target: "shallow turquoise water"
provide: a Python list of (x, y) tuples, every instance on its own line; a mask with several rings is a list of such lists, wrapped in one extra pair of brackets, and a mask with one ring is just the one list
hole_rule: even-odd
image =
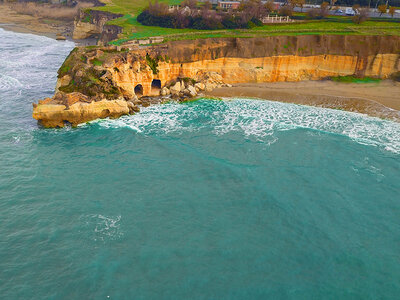
[(170, 104), (148, 108), (139, 114), (115, 120), (96, 121), (75, 129), (41, 130), (31, 118), (31, 102), (52, 94), (57, 69), (74, 44), (56, 42), (46, 38), (5, 32), (0, 30), (0, 294), (6, 299), (396, 299), (400, 292), (400, 125), (352, 113), (273, 102), (238, 99), (227, 101), (203, 100), (185, 104)]

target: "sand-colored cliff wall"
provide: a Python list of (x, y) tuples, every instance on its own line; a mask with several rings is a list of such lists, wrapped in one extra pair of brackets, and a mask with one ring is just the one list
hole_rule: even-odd
[(297, 56), (293, 55), (252, 58), (233, 58), (228, 57), (184, 63), (158, 62), (158, 73), (154, 74), (151, 69), (142, 70), (139, 62), (133, 65), (126, 63), (117, 63), (109, 69), (117, 86), (134, 95), (134, 87), (139, 84), (143, 86), (143, 95), (150, 95), (154, 94), (151, 86), (154, 79), (160, 80), (162, 87), (175, 79), (187, 77), (197, 79), (207, 72), (214, 72), (221, 75), (225, 83), (254, 83), (288, 81), (317, 80), (332, 76), (341, 76), (357, 74), (361, 76), (368, 76), (386, 78), (395, 72), (399, 71), (399, 54), (378, 54), (365, 57), (334, 55)]
[[(124, 57), (117, 57), (107, 69), (113, 74), (113, 81), (123, 89), (132, 92), (136, 84), (142, 84), (145, 95), (151, 95), (151, 83), (153, 79), (160, 79), (163, 85), (179, 77), (186, 77), (195, 78), (206, 72), (216, 72), (221, 75), (226, 83), (264, 82), (285, 81), (316, 80), (331, 76), (346, 75), (369, 76), (384, 78), (395, 72), (399, 71), (400, 37), (393, 36), (280, 36), (276, 37), (252, 38), (243, 39), (229, 38), (171, 42), (164, 45), (152, 47), (127, 53)], [(147, 66), (148, 62), (137, 57), (143, 57), (147, 54), (154, 58), (167, 56), (167, 60), (159, 60), (156, 74)]]

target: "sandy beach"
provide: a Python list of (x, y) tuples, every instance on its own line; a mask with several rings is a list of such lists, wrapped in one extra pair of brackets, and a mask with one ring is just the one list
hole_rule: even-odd
[(22, 33), (29, 33), (33, 34), (46, 36), (52, 38), (56, 38), (57, 34), (61, 34), (67, 37), (73, 25), (72, 22), (66, 22), (58, 20), (43, 19), (28, 15), (18, 13), (5, 4), (0, 4), (0, 27), (12, 31)]
[(339, 83), (326, 80), (326, 81), (279, 82), (273, 83), (259, 83), (237, 84), (231, 87), (226, 87), (218, 88), (206, 94), (207, 96), (216, 97), (247, 97), (264, 99), (268, 100), (292, 103), (330, 108), (339, 109), (367, 114), (372, 116), (400, 121), (400, 83), (387, 80), (375, 83)]

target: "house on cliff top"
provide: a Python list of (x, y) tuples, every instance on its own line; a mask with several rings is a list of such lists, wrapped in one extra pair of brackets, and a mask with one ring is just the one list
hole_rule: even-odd
[(238, 9), (241, 3), (240, 1), (218, 1), (218, 7), (224, 9), (231, 9), (235, 10)]

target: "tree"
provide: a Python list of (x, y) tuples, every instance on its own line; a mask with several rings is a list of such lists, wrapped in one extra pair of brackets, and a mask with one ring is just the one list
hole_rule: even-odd
[(352, 7), (352, 8), (356, 14), (359, 12), (360, 6), (359, 4), (354, 4)]
[(385, 4), (380, 5), (378, 7), (378, 11), (380, 12), (380, 16), (383, 14), (387, 12), (387, 5)]
[(389, 8), (389, 13), (392, 17), (393, 19), (395, 12), (396, 8), (392, 6)]
[(352, 17), (352, 21), (356, 24), (360, 24), (368, 19), (369, 13), (369, 9), (367, 8), (358, 8), (358, 13)]
[(261, 1), (262, 0), (248, 0), (250, 1), (243, 2), (240, 7), (241, 13), (241, 17), (244, 23), (246, 23), (252, 19), (254, 18), (256, 19), (260, 19), (266, 16), (269, 12), (266, 7)]
[(265, 4), (265, 8), (269, 13), (273, 11), (274, 11), (274, 2), (272, 0), (268, 0)]
[(332, 9), (332, 8), (335, 4), (337, 1), (338, 0), (330, 0), (330, 9)]
[(281, 16), (289, 16), (289, 17), (293, 15), (293, 7), (290, 5), (285, 5), (283, 6), (279, 9), (278, 14)]
[(151, 15), (156, 16), (162, 16), (167, 14), (168, 12), (168, 6), (164, 3), (160, 3), (156, 0), (153, 4), (150, 0), (148, 10)]
[(181, 3), (181, 7), (186, 7), (186, 6), (190, 8), (191, 9), (195, 9), (197, 6), (197, 0), (185, 0)]
[(204, 2), (203, 8), (205, 8), (209, 10), (213, 9), (212, 8), (212, 3), (211, 2), (207, 0), (207, 1)]
[(323, 9), (327, 9), (329, 5), (329, 3), (327, 2), (322, 2), (320, 6), (322, 10)]
[(307, 11), (307, 18), (310, 19), (316, 19), (319, 15), (320, 10), (316, 9), (317, 8), (313, 8)]
[(295, 7), (300, 7), (301, 9), (302, 12), (303, 6), (305, 4), (305, 0), (289, 0), (290, 5), (294, 8)]
[(298, 2), (299, 7), (300, 5), (301, 11), (302, 12), (303, 11), (303, 7), (305, 4), (306, 3), (305, 0), (297, 0)]
[(320, 5), (320, 9), (319, 14), (322, 18), (327, 16), (328, 14), (328, 8), (329, 4), (328, 2), (324, 2)]

